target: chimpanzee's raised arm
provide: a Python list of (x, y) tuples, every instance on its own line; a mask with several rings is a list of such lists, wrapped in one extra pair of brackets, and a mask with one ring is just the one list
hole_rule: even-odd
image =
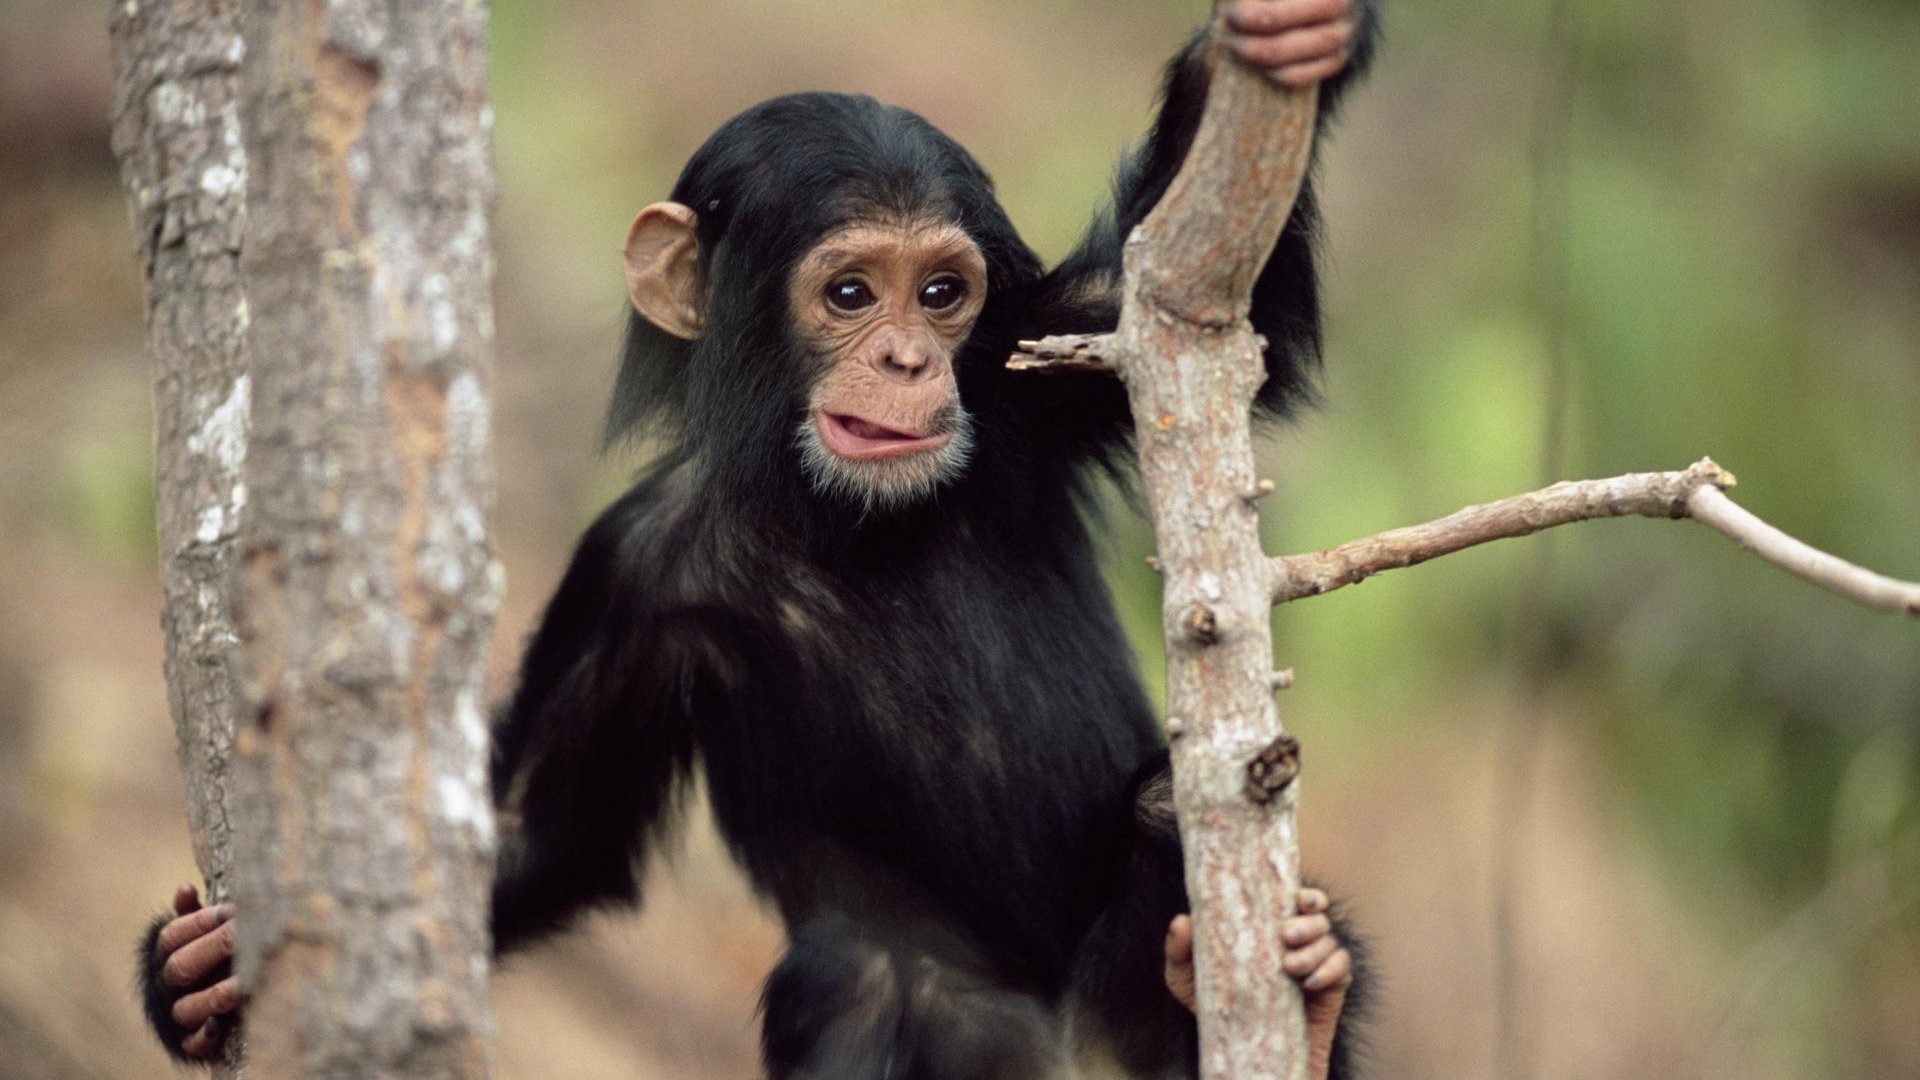
[[(1348, 86), (1364, 71), (1375, 49), (1378, 25), (1377, 0), (1240, 0), (1230, 8), (1222, 26), (1197, 32), (1167, 68), (1158, 118), (1141, 145), (1122, 162), (1115, 181), (1112, 205), (1097, 215), (1079, 246), (1039, 284), (1022, 322), (1023, 337), (1102, 332), (1117, 323), (1122, 249), (1125, 239), (1162, 198), (1185, 159), (1198, 128), (1214, 66), (1233, 53), (1284, 85), (1320, 84), (1317, 132), (1324, 132)], [(1268, 341), (1266, 360), (1269, 376), (1257, 404), (1280, 415), (1311, 396), (1310, 376), (1319, 359), (1321, 318), (1315, 263), (1318, 215), (1313, 185), (1309, 175), (1270, 258), (1252, 290), (1251, 322)], [(1066, 406), (1071, 430), (1099, 439), (1121, 438), (1130, 429), (1124, 399), (1117, 387), (1098, 388), (1099, 375), (1027, 376), (1072, 385), (1070, 393), (1039, 391)]]

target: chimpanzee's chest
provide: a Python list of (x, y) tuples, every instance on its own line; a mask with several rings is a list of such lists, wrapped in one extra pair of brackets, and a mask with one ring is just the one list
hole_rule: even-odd
[[(1125, 782), (1159, 739), (1102, 584), (1089, 567), (985, 566), (959, 553), (853, 582), (813, 568), (792, 570), (773, 608), (767, 652), (699, 723), (709, 785), (722, 828), (744, 849), (765, 844), (828, 851), (910, 891), (921, 890), (966, 920), (1016, 920), (1049, 942), (1070, 931), (1085, 868), (1101, 859), (1124, 812)], [(838, 884), (814, 882), (767, 850), (741, 850), (748, 867), (769, 891), (834, 895)]]

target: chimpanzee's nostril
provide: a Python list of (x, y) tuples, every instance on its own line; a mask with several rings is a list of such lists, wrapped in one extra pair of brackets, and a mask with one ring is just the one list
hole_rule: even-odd
[(916, 380), (930, 372), (932, 368), (930, 355), (924, 350), (908, 348), (906, 349), (891, 349), (880, 355), (880, 364), (883, 370), (902, 378)]

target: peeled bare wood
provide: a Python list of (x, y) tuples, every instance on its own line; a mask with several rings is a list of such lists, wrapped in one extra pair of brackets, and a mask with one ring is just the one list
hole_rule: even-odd
[(489, 217), (492, 189), (483, 6), (456, 0), (253, 0), (245, 6), (244, 136), (249, 167), (244, 265), (250, 301), (254, 389), (241, 617), (246, 653), (235, 845), (239, 976), (248, 991), (251, 1076), (483, 1077), (490, 1057), (487, 912), (494, 840), (481, 679), (500, 577), (485, 540), (490, 507), (488, 383), (491, 340)]
[(1688, 504), (1689, 516), (1727, 535), (1742, 546), (1779, 567), (1831, 591), (1878, 610), (1920, 618), (1920, 584), (1886, 577), (1814, 548), (1786, 534), (1731, 501), (1720, 489), (1706, 486), (1695, 491)]
[(1920, 585), (1882, 576), (1797, 541), (1732, 502), (1724, 492), (1735, 484), (1734, 476), (1706, 457), (1685, 470), (1624, 475), (1606, 479), (1563, 482), (1537, 491), (1462, 510), (1435, 521), (1385, 532), (1320, 552), (1279, 557), (1272, 560), (1273, 603), (1280, 604), (1354, 584), (1383, 571), (1409, 566), (1489, 541), (1522, 536), (1572, 522), (1623, 516), (1691, 518), (1709, 525), (1777, 566), (1848, 598), (1879, 610), (1920, 617)]

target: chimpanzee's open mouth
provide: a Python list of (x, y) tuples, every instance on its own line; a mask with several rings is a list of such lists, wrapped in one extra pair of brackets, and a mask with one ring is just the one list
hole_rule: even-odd
[(945, 445), (952, 436), (941, 430), (928, 435), (902, 430), (852, 415), (832, 413), (822, 410), (815, 413), (821, 441), (834, 455), (853, 460), (880, 460), (936, 450)]

